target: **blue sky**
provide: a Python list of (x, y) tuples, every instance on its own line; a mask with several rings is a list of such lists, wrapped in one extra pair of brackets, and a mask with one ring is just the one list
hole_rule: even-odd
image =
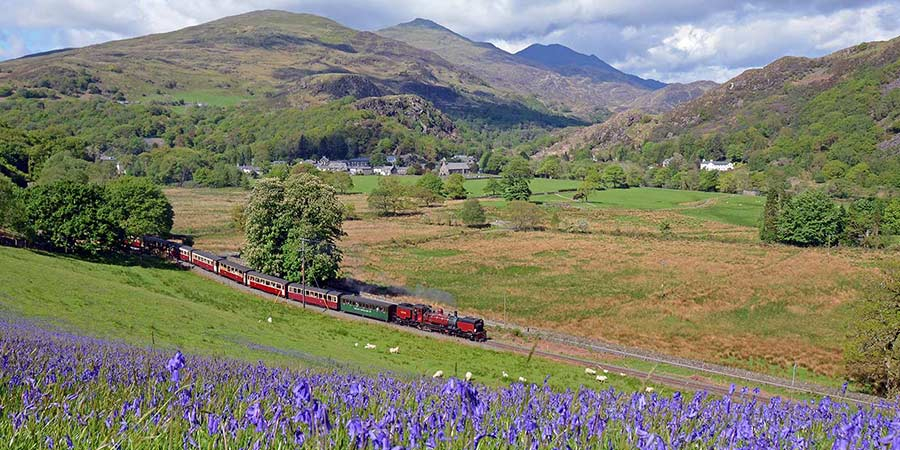
[(279, 9), (325, 15), (353, 28), (373, 30), (420, 17), (431, 19), (471, 38), (491, 42), (512, 52), (534, 43), (561, 43), (586, 54), (593, 54), (627, 72), (666, 81), (725, 80), (749, 68), (762, 66), (783, 55), (818, 56), (865, 41), (889, 39), (900, 35), (900, 2), (896, 1), (764, 0), (755, 2), (683, 0), (658, 1), (640, 0), (446, 0), (438, 2), (403, 0), (139, 0), (0, 0), (0, 60), (58, 48), (83, 46), (111, 40), (173, 30), (226, 16), (259, 9)]

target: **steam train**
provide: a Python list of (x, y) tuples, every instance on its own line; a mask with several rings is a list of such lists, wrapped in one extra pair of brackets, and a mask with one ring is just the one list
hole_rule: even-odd
[(152, 236), (146, 236), (129, 244), (131, 248), (192, 265), (252, 288), (299, 303), (412, 327), (459, 337), (478, 342), (487, 341), (483, 319), (469, 317), (459, 317), (455, 312), (451, 314), (424, 304), (396, 303), (366, 297), (338, 290), (320, 288), (292, 282), (257, 271), (221, 256), (172, 241)]

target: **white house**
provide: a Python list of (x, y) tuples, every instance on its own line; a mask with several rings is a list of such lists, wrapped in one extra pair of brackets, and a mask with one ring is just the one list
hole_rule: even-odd
[(255, 166), (251, 165), (238, 165), (239, 170), (243, 173), (248, 175), (257, 176), (261, 174), (262, 173), (261, 169)]
[(716, 171), (724, 171), (733, 170), (735, 167), (733, 162), (727, 161), (715, 161), (702, 159), (700, 167), (701, 170)]
[(386, 165), (384, 166), (377, 166), (373, 168), (374, 174), (384, 176), (389, 176), (395, 173), (395, 167), (390, 165)]

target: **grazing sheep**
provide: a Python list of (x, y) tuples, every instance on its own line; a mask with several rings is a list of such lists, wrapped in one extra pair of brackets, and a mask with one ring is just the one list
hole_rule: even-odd
[(389, 348), (389, 352), (392, 354), (395, 354), (399, 352), (399, 347), (400, 346), (396, 347)]
[(647, 386), (649, 387), (646, 387), (645, 391), (649, 393), (651, 393), (655, 390), (653, 389), (655, 388)]
[(502, 371), (502, 377), (504, 378), (508, 378), (509, 376), (507, 372), (506, 371)]
[(602, 382), (606, 381), (607, 380), (607, 376), (601, 375), (597, 375), (596, 378), (597, 381)]
[(438, 370), (433, 374), (432, 378), (442, 378), (443, 376), (443, 372), (442, 370)]
[(624, 373), (619, 373), (619, 375), (624, 377), (625, 376), (627, 375)]
[(358, 347), (359, 345), (359, 344), (357, 341), (354, 345), (354, 347)]
[(376, 347), (377, 346), (369, 343), (368, 342), (365, 346), (365, 349), (375, 349)]
[(471, 372), (467, 371), (465, 375), (465, 379), (466, 381), (470, 381), (473, 377), (473, 374)]
[(585, 373), (589, 375), (593, 375), (596, 374), (596, 370), (595, 370), (591, 368), (585, 368)]
[(605, 369), (604, 368), (603, 373), (609, 373), (609, 371)]
[(268, 317), (267, 320), (267, 322), (271, 324), (272, 322), (272, 317)]
[(524, 377), (520, 377), (522, 376), (518, 377), (518, 381), (523, 383), (527, 381), (528, 380)]

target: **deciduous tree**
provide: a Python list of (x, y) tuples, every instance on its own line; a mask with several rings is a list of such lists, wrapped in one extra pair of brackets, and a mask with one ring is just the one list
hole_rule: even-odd
[(790, 198), (784, 205), (782, 210), (778, 216), (776, 237), (779, 242), (801, 246), (807, 246), (834, 245), (841, 239), (845, 222), (845, 215), (842, 209), (831, 200), (824, 192), (816, 190), (810, 190)]
[(894, 396), (900, 393), (900, 273), (894, 271), (872, 286), (866, 296), (853, 304), (851, 331), (845, 349), (845, 361), (848, 373), (852, 379), (862, 385), (873, 394), (884, 396)]
[(529, 183), (532, 173), (527, 161), (521, 158), (516, 158), (509, 161), (504, 168), (502, 172), (501, 182), (503, 189), (503, 197), (508, 201), (519, 200), (526, 201), (530, 198), (531, 194)]
[(34, 242), (47, 244), (66, 252), (82, 252), (95, 254), (113, 249), (120, 243), (121, 230), (112, 211), (106, 202), (104, 189), (101, 185), (80, 183), (69, 181), (62, 181), (55, 183), (30, 187), (26, 191), (24, 206), (24, 214), (27, 225), (26, 235)]
[(166, 235), (172, 230), (174, 214), (173, 208), (162, 190), (148, 179), (126, 176), (112, 181), (105, 186), (105, 197), (107, 205), (126, 238), (134, 238), (146, 235)]
[(477, 199), (472, 198), (464, 201), (458, 213), (459, 219), (467, 226), (473, 227), (476, 226), (480, 226), (484, 224), (486, 219), (484, 210), (480, 203)]
[(513, 230), (522, 231), (534, 230), (540, 228), (542, 224), (544, 215), (542, 210), (535, 204), (525, 201), (514, 200), (509, 202), (506, 209), (506, 218), (509, 222)]
[(248, 262), (258, 270), (282, 276), (293, 281), (317, 282), (334, 278), (338, 275), (342, 254), (335, 244), (342, 235), (343, 209), (333, 188), (314, 175), (300, 174), (289, 177), (285, 182), (279, 179), (264, 179), (259, 181), (253, 189), (245, 214), (245, 230), (247, 241), (244, 253)]
[(444, 189), (448, 198), (453, 199), (465, 199), (467, 196), (467, 192), (464, 185), (465, 181), (465, 177), (460, 174), (451, 174), (444, 184)]
[(395, 177), (380, 177), (376, 186), (367, 197), (367, 201), (369, 206), (376, 214), (384, 216), (397, 214), (409, 208), (408, 193), (407, 187), (401, 184), (399, 180)]

